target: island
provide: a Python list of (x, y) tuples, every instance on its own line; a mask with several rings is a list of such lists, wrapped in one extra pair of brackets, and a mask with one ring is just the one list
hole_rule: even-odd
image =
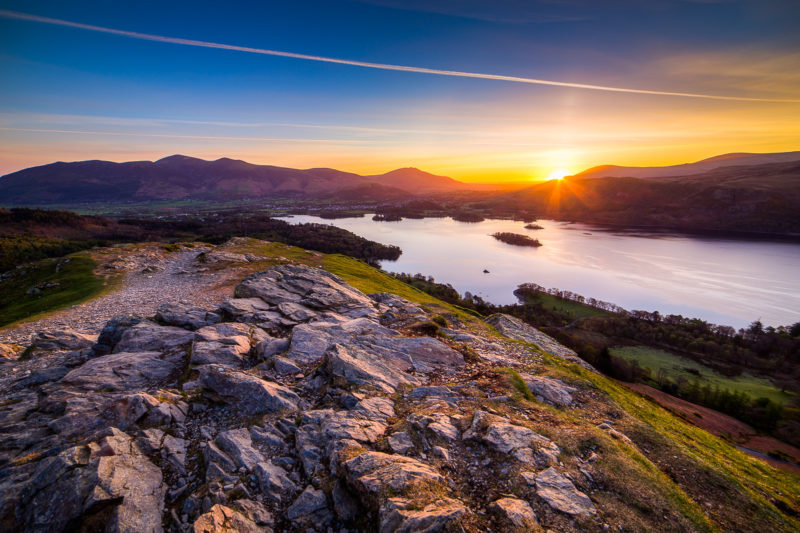
[(498, 232), (491, 235), (496, 239), (505, 243), (518, 246), (537, 247), (542, 246), (541, 242), (537, 239), (532, 238), (525, 235), (517, 234), (509, 232)]
[(524, 226), (525, 229), (532, 230), (539, 230), (544, 229), (541, 225), (534, 223), (529, 223)]

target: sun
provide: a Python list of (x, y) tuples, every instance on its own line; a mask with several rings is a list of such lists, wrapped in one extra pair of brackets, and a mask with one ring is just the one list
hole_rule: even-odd
[(571, 172), (563, 168), (559, 168), (552, 171), (547, 178), (548, 181), (553, 180), (560, 180), (567, 176), (571, 175)]

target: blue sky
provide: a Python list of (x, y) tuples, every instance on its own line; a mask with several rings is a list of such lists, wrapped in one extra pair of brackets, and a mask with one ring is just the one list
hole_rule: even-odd
[[(735, 151), (778, 151), (798, 149), (800, 104), (697, 99), (684, 97), (628, 94), (390, 71), (149, 41), (0, 16), (0, 174), (59, 159), (154, 159), (177, 152), (208, 158), (237, 157), (255, 162), (301, 167), (330, 166), (363, 173), (385, 171), (398, 166), (416, 166), (463, 179), (523, 179), (540, 177), (558, 166), (575, 172), (593, 164), (669, 164)], [(313, 2), (138, 2), (120, 6), (107, 2), (0, 2), (0, 9), (126, 31), (362, 61), (648, 90), (789, 100), (800, 99), (800, 5), (799, 1), (690, 1), (606, 2), (555, 0), (545, 2), (372, 0)]]

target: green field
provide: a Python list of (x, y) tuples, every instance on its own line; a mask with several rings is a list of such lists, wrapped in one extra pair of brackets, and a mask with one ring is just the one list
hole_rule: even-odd
[[(105, 288), (105, 281), (93, 273), (96, 262), (84, 256), (77, 255), (69, 257), (68, 263), (62, 259), (48, 259), (26, 265), (23, 269), (13, 269), (11, 278), (0, 281), (0, 327), (47, 312), (77, 304), (99, 294)], [(34, 287), (39, 288), (37, 292), (28, 293)]]
[(685, 379), (689, 382), (696, 381), (702, 386), (706, 385), (735, 392), (742, 392), (754, 399), (764, 397), (781, 404), (785, 404), (791, 397), (772, 384), (769, 380), (744, 373), (734, 377), (728, 377), (690, 359), (681, 357), (666, 351), (642, 346), (630, 346), (626, 347), (615, 347), (610, 350), (611, 354), (622, 358), (630, 362), (636, 361), (642, 367), (650, 368), (653, 379), (662, 369), (668, 378), (675, 382)]
[(568, 315), (574, 319), (599, 316), (609, 316), (611, 313), (591, 306), (556, 297), (545, 293), (538, 293), (536, 298), (532, 301), (538, 301), (545, 307)]

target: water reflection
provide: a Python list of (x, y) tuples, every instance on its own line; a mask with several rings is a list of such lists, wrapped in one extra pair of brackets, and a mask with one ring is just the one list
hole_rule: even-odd
[[(538, 222), (544, 229), (527, 231), (521, 221), (491, 220), (473, 224), (456, 222), (449, 218), (375, 222), (370, 217), (326, 220), (310, 216), (287, 217), (290, 222), (313, 222), (333, 224), (370, 239), (400, 246), (404, 253), (397, 262), (383, 262), (383, 268), (393, 272), (422, 273), (451, 284), (461, 292), (469, 291), (495, 303), (514, 303), (512, 292), (520, 282), (533, 282), (546, 287), (556, 287), (617, 304), (629, 309), (642, 309), (702, 318), (711, 322), (741, 327), (759, 318), (766, 325), (790, 324), (800, 320), (800, 244), (689, 237), (651, 233), (611, 232), (585, 225), (543, 220)], [(507, 231), (533, 236), (544, 244), (538, 248), (517, 247), (496, 241), (490, 234)]]

